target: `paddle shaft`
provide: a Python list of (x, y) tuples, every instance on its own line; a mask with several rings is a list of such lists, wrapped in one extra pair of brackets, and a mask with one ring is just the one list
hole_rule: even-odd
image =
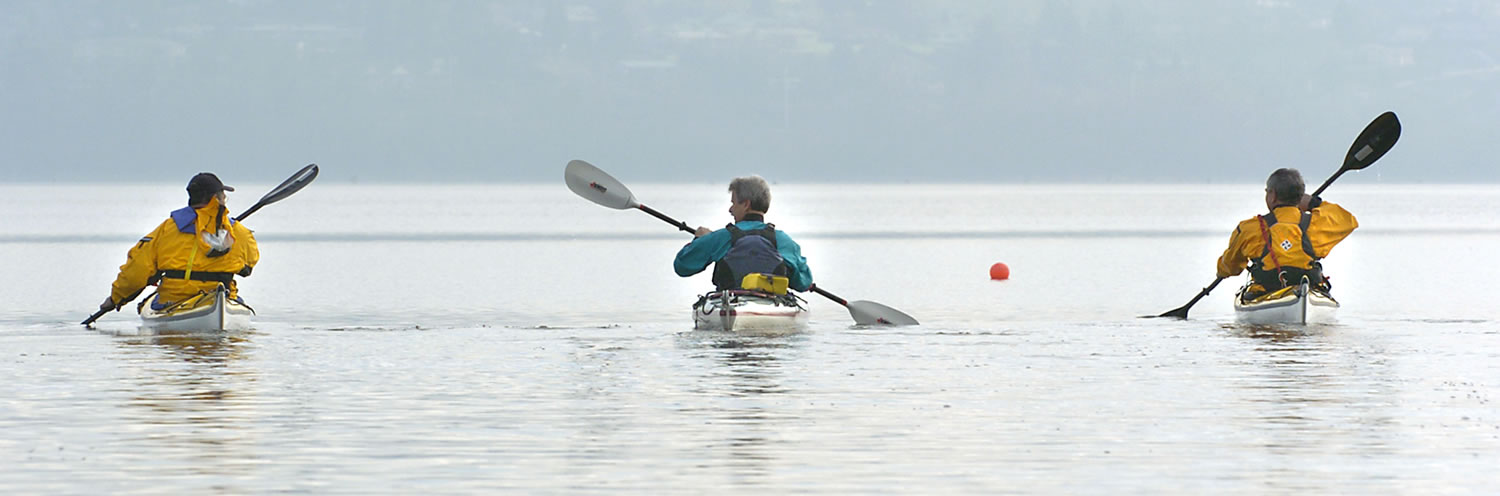
[(846, 300), (816, 286), (817, 285), (813, 285), (808, 289), (844, 306), (848, 308), (849, 304)]
[(696, 230), (690, 227), (686, 223), (674, 219), (654, 209), (642, 204), (637, 204), (636, 208), (661, 220), (670, 224), (687, 233), (696, 234)]
[(240, 215), (235, 217), (235, 221), (237, 222), (241, 221), (265, 205), (264, 203), (258, 202)]
[(1181, 309), (1185, 315), (1187, 309), (1188, 309), (1194, 305), (1201, 299), (1211, 293), (1212, 290), (1221, 282), (1226, 278), (1220, 277), (1204, 288)]
[(1325, 190), (1338, 178), (1345, 172), (1351, 169), (1347, 168), (1342, 168), (1329, 178), (1315, 191), (1310, 196), (1315, 197), (1319, 195)]

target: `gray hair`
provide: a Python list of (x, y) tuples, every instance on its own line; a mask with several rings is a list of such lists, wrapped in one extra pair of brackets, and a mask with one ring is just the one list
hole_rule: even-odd
[(767, 182), (758, 175), (734, 178), (730, 183), (728, 189), (734, 199), (741, 201), (749, 201), (751, 210), (762, 212), (768, 212), (771, 196), (770, 188)]
[(1267, 189), (1273, 193), (1277, 205), (1298, 205), (1305, 190), (1305, 183), (1299, 171), (1292, 168), (1281, 168), (1272, 173), (1266, 183)]

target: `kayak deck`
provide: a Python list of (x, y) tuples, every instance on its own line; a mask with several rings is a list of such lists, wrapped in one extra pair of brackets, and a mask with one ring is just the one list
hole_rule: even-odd
[(143, 327), (155, 331), (162, 330), (212, 332), (242, 330), (248, 330), (254, 311), (242, 302), (228, 297), (228, 290), (222, 286), (215, 290), (200, 293), (179, 302), (170, 304), (161, 309), (154, 309), (144, 302), (139, 309)]
[(792, 331), (805, 328), (810, 314), (799, 297), (791, 294), (779, 295), (747, 290), (727, 290), (702, 294), (693, 306), (694, 328), (701, 330), (747, 331)]
[(1301, 284), (1287, 287), (1248, 299), (1246, 294), (1252, 283), (1248, 282), (1239, 290), (1234, 300), (1234, 306), (1237, 322), (1249, 324), (1290, 324), (1329, 323), (1334, 322), (1339, 303), (1325, 291), (1313, 287), (1304, 279)]

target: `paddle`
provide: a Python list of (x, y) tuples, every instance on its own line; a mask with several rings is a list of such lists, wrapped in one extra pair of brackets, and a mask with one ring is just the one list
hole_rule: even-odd
[(1332, 176), (1325, 181), (1311, 196), (1317, 196), (1328, 187), (1345, 172), (1367, 168), (1389, 151), (1398, 140), (1401, 132), (1401, 126), (1397, 116), (1393, 112), (1387, 111), (1379, 116), (1369, 124), (1351, 146), (1346, 156), (1343, 166)]
[(565, 179), (568, 187), (576, 194), (608, 208), (621, 210), (635, 208), (675, 226), (680, 230), (689, 233), (695, 233), (694, 229), (651, 208), (637, 202), (627, 187), (600, 169), (582, 160), (573, 160), (568, 163), (565, 169)]
[(1183, 306), (1156, 316), (1144, 316), (1141, 318), (1164, 317), (1170, 317), (1182, 319), (1186, 319), (1188, 314), (1188, 310), (1202, 298), (1209, 294), (1217, 285), (1226, 278), (1219, 277), (1208, 286), (1204, 288), (1186, 304)]
[(873, 325), (877, 324), (899, 326), (920, 325), (914, 318), (900, 311), (876, 302), (866, 301), (856, 301), (850, 302), (814, 285), (810, 285), (810, 290), (817, 293), (846, 307), (858, 325)]
[(294, 194), (307, 186), (317, 177), (319, 170), (317, 164), (309, 164), (278, 185), (265, 195), (255, 204), (234, 219), (238, 222), (242, 220), (263, 207), (280, 201)]
[[(1340, 169), (1324, 182), (1311, 196), (1317, 196), (1321, 193), (1345, 172), (1367, 168), (1392, 148), (1400, 136), (1401, 126), (1395, 113), (1387, 111), (1369, 123), (1351, 146)], [(1225, 278), (1219, 277), (1184, 306), (1161, 314), (1155, 317), (1169, 317), (1186, 319), (1190, 308), (1211, 291)], [(1147, 319), (1153, 316), (1142, 316)]]
[[(317, 164), (309, 164), (274, 188), (260, 199), (257, 203), (235, 218), (236, 223), (243, 220), (264, 206), (283, 200), (304, 188), (317, 177), (319, 170)], [(116, 304), (113, 309), (100, 309), (82, 322), (81, 325), (88, 326), (109, 311), (118, 309), (138, 296), (146, 287), (142, 287)], [(153, 278), (149, 286), (158, 279)]]
[[(579, 196), (609, 208), (621, 210), (636, 208), (688, 233), (695, 233), (694, 229), (682, 222), (667, 216), (636, 201), (632, 194), (622, 183), (596, 167), (582, 160), (572, 160), (565, 167), (565, 180), (569, 189)], [(917, 321), (910, 316), (893, 308), (870, 301), (847, 301), (814, 285), (809, 289), (846, 307), (858, 325), (918, 325)]]

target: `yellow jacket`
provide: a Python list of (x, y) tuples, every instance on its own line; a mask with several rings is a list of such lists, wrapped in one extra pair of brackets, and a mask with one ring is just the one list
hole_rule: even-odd
[[(173, 302), (216, 288), (221, 282), (197, 280), (207, 275), (219, 275), (238, 272), (259, 262), (258, 247), (251, 231), (241, 223), (234, 222), (226, 209), (223, 213), (223, 229), (228, 231), (234, 242), (226, 254), (216, 257), (209, 257), (211, 248), (199, 233), (213, 233), (221, 204), (215, 197), (206, 205), (196, 208), (184, 208), (176, 211), (153, 231), (138, 242), (130, 249), (126, 263), (120, 267), (120, 272), (112, 287), (111, 298), (118, 304), (122, 304), (124, 299), (147, 285), (149, 279), (163, 271), (182, 271), (181, 275), (162, 277), (159, 287), (158, 300), (162, 302)], [(235, 282), (230, 278), (226, 284), (232, 298), (238, 295)], [(184, 279), (184, 275), (195, 280)]]
[[(1240, 222), (1231, 237), (1228, 247), (1217, 261), (1217, 276), (1222, 278), (1240, 274), (1247, 266), (1250, 261), (1265, 256), (1264, 265), (1268, 270), (1272, 269), (1273, 263), (1272, 257), (1264, 254), (1265, 244), (1259, 215)], [(1296, 206), (1276, 207), (1272, 212), (1276, 221), (1269, 226), (1270, 236), (1276, 263), (1283, 267), (1310, 268), (1313, 260), (1303, 249), (1302, 240), (1303, 234), (1299, 225), (1301, 213)], [(1326, 257), (1334, 246), (1345, 238), (1359, 226), (1353, 215), (1338, 205), (1330, 202), (1324, 202), (1311, 211), (1308, 234), (1314, 254), (1319, 258)]]

